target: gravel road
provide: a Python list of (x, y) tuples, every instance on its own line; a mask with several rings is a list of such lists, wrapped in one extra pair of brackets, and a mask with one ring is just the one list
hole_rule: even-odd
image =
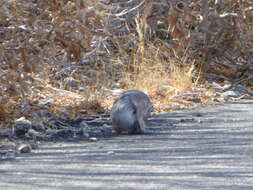
[(131, 190), (137, 189), (154, 190), (199, 189), (203, 190), (216, 189), (238, 190), (253, 189), (253, 101), (243, 101), (203, 107), (195, 109), (177, 111), (167, 114), (162, 114), (152, 117), (149, 121), (150, 126), (146, 135), (123, 135), (106, 139), (101, 139), (97, 142), (84, 142), (72, 143), (68, 142), (46, 143), (41, 145), (39, 149), (27, 154), (21, 154), (13, 161), (6, 161), (0, 162), (0, 190), (42, 190), (46, 189), (59, 190)]

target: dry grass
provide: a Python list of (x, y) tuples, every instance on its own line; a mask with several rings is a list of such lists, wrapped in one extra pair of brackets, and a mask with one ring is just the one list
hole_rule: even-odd
[(138, 53), (133, 56), (134, 58), (133, 65), (131, 65), (131, 69), (128, 69), (122, 81), (124, 89), (138, 89), (143, 91), (150, 95), (152, 101), (155, 105), (155, 111), (169, 111), (171, 108), (179, 105), (184, 106), (193, 104), (185, 102), (177, 103), (179, 99), (173, 99), (174, 96), (191, 92), (199, 87), (199, 76), (194, 64), (194, 63), (187, 64), (170, 62), (169, 57), (167, 60), (161, 57), (165, 52), (158, 50), (152, 45), (142, 51), (141, 56)]
[[(174, 63), (175, 57), (170, 50), (161, 46), (156, 45), (151, 42), (147, 43), (145, 33), (145, 26), (146, 20), (142, 18), (143, 19), (135, 19), (138, 38), (138, 44), (136, 49), (131, 56), (132, 60), (130, 64), (126, 69), (126, 72), (124, 76), (122, 81), (124, 89), (138, 89), (143, 91), (147, 93), (150, 97), (155, 106), (155, 111), (168, 111), (176, 106), (188, 106), (192, 105), (192, 103), (177, 99), (172, 98), (178, 95), (191, 92), (199, 87), (199, 77), (198, 72), (193, 62), (189, 63), (180, 62), (180, 61)], [(183, 57), (188, 55), (186, 53)]]

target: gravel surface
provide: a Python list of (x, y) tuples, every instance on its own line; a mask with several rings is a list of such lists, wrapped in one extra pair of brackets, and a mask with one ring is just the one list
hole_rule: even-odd
[(149, 120), (150, 127), (146, 135), (124, 135), (98, 139), (93, 141), (42, 143), (39, 148), (25, 154), (19, 154), (15, 160), (7, 160), (0, 162), (0, 189), (27, 190), (31, 189), (38, 190), (47, 189), (58, 190), (119, 190), (123, 189), (127, 190), (138, 189), (152, 190), (157, 189), (161, 190), (176, 189), (225, 189), (229, 190), (240, 189), (253, 189), (253, 101), (245, 101), (214, 105), (188, 110), (182, 110), (167, 114), (156, 115)]

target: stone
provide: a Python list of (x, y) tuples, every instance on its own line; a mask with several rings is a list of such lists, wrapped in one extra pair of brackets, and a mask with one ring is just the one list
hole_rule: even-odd
[(22, 117), (18, 119), (17, 119), (14, 124), (13, 131), (13, 135), (14, 135), (18, 137), (25, 137), (25, 135), (31, 127), (31, 122), (28, 120), (24, 118), (26, 117)]
[[(87, 110), (82, 109), (78, 111), (80, 112), (78, 113), (83, 114), (87, 114), (88, 113)], [(80, 90), (80, 89), (79, 88), (79, 90)]]
[(18, 147), (18, 151), (21, 153), (30, 153), (32, 149), (30, 145), (31, 144), (22, 144)]
[(223, 93), (222, 92), (222, 96), (225, 98), (237, 98), (238, 96), (238, 94), (234, 91), (229, 90), (231, 91), (227, 91)]
[(224, 92), (230, 90), (232, 88), (232, 84), (225, 84), (222, 88), (223, 93)]
[[(86, 91), (87, 89), (87, 88), (83, 86), (79, 86), (78, 89), (80, 91)], [(86, 111), (86, 113), (87, 113), (87, 112)]]
[(221, 101), (219, 99), (215, 98), (214, 97), (213, 102), (217, 102), (220, 103)]
[(203, 121), (202, 120), (198, 120), (198, 123), (203, 123)]
[(37, 137), (42, 135), (44, 134), (33, 129), (29, 129), (27, 133), (30, 137)]
[(203, 114), (201, 113), (193, 113), (192, 115), (196, 117), (203, 117)]
[(31, 125), (31, 122), (24, 117), (22, 117), (16, 120), (15, 121), (15, 125)]
[(196, 119), (192, 118), (182, 118), (184, 119), (180, 119), (180, 122), (184, 123), (188, 123), (189, 121), (189, 123), (196, 122)]
[(89, 142), (97, 142), (99, 140), (95, 137), (91, 137), (90, 139), (89, 137)]
[(112, 155), (116, 153), (113, 151), (108, 151), (107, 153), (108, 155)]
[(187, 101), (191, 101), (195, 103), (201, 103), (201, 99), (199, 98), (188, 98)]

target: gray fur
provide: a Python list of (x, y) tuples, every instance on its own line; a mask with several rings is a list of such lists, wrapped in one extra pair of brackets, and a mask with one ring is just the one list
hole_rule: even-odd
[(122, 93), (119, 98), (115, 103), (112, 108), (111, 116), (112, 122), (113, 127), (116, 132), (120, 134), (123, 131), (127, 131), (129, 135), (130, 134), (144, 133), (145, 129), (145, 121), (149, 114), (152, 108), (152, 105), (147, 95), (144, 93), (140, 91), (136, 90), (129, 90)]

